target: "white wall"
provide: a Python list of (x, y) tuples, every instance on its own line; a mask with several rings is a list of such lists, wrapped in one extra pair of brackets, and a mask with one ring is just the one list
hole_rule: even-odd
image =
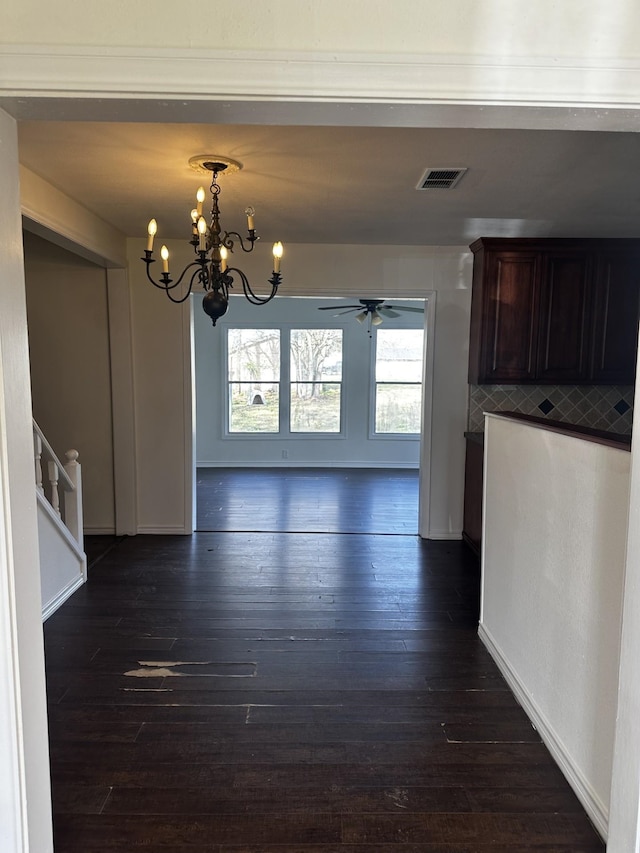
[(144, 265), (140, 260), (145, 244), (137, 240), (128, 240), (128, 253), (133, 361), (134, 412), (136, 436), (135, 456), (137, 487), (137, 531), (141, 533), (192, 533), (192, 495), (190, 486), (192, 462), (192, 414), (190, 302), (175, 306), (147, 281)]
[(607, 834), (617, 701), (619, 650), (626, 549), (630, 453), (498, 416), (486, 417), (482, 582), (480, 634), (601, 832)]
[[(627, 547), (627, 566), (625, 578), (624, 603), (623, 609), (616, 733), (611, 802), (610, 832), (607, 847), (608, 853), (638, 853), (640, 849), (640, 724), (640, 679), (638, 675), (638, 662), (640, 658), (640, 579), (640, 487), (640, 430), (636, 429), (632, 442), (632, 457), (629, 516), (630, 520)], [(637, 373), (636, 404), (640, 401), (640, 353)]]
[[(242, 297), (232, 297), (228, 312), (217, 324), (215, 330), (201, 307), (201, 294), (194, 296), (197, 434), (197, 460), (200, 465), (246, 465), (269, 466), (419, 467), (420, 436), (395, 439), (389, 436), (371, 437), (369, 432), (372, 378), (373, 374), (372, 341), (368, 336), (366, 327), (354, 319), (355, 313), (334, 317), (334, 311), (318, 311), (319, 306), (329, 306), (333, 303), (325, 299), (298, 299), (281, 296), (264, 306), (254, 306)], [(226, 395), (224, 344), (228, 327), (236, 324), (278, 328), (280, 324), (293, 328), (336, 328), (342, 330), (343, 349), (342, 398), (344, 432), (343, 436), (327, 435), (320, 437), (304, 434), (263, 437), (259, 435), (224, 435), (224, 402)], [(424, 328), (424, 316), (406, 313), (383, 326), (397, 329)], [(333, 300), (336, 313), (354, 300)]]
[(245, 7), (219, 7), (214, 15), (184, 15), (176, 4), (167, 0), (142, 2), (126, 10), (126, 28), (111, 5), (92, 0), (86, 0), (80, 13), (73, 0), (64, 0), (49, 7), (36, 0), (5, 0), (0, 25), (2, 43), (13, 44), (85, 45), (92, 46), (110, 45), (243, 50), (262, 50), (267, 46), (274, 50), (321, 51), (353, 50), (355, 45), (360, 52), (456, 55), (466, 54), (577, 57), (587, 52), (604, 57), (638, 57), (638, 46), (633, 24), (638, 22), (635, 0), (577, 2), (572, 0), (559, 4), (554, 0), (538, 0), (534, 5), (524, 0), (432, 0), (427, 5), (408, 0), (395, 0), (392, 14), (384, 0), (323, 0), (322, 4), (307, 0), (274, 0)]
[(64, 453), (71, 448), (78, 450), (83, 468), (84, 529), (90, 533), (113, 533), (115, 529), (114, 498), (114, 474), (109, 329), (106, 275), (105, 270), (28, 232), (25, 236), (25, 270), (33, 408), (34, 416), (59, 458), (64, 462)]
[(3, 851), (10, 853), (49, 853), (53, 850), (52, 833), (38, 547), (31, 419), (31, 408), (18, 175), (17, 130), (15, 122), (0, 110), (0, 168), (3, 178), (0, 200), (0, 509), (0, 687), (0, 749), (3, 771), (0, 775), (0, 840)]

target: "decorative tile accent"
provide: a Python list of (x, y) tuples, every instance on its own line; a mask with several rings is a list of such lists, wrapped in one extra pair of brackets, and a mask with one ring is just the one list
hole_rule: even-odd
[(620, 415), (624, 415), (628, 411), (630, 407), (628, 403), (624, 399), (620, 399), (617, 404), (613, 407)]
[(484, 429), (484, 412), (513, 411), (536, 416), (545, 416), (552, 420), (582, 425), (626, 435), (631, 434), (633, 418), (634, 386), (490, 386), (469, 386), (468, 431), (481, 433)]

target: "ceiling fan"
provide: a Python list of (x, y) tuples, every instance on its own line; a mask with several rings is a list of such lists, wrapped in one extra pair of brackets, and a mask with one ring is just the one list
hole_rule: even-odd
[(371, 327), (380, 325), (384, 320), (384, 318), (395, 318), (401, 316), (399, 312), (424, 313), (424, 308), (410, 306), (391, 304), (382, 299), (360, 299), (358, 305), (353, 305), (343, 306), (340, 310), (336, 311), (335, 306), (320, 307), (318, 310), (332, 310), (336, 312), (333, 316), (337, 316), (357, 311), (355, 318), (358, 322), (363, 323), (367, 322), (367, 327), (370, 338), (371, 336)]

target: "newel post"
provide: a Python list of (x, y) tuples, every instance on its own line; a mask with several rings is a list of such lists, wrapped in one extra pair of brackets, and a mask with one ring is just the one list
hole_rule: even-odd
[(77, 542), (81, 550), (84, 550), (83, 541), (83, 513), (82, 490), (81, 465), (78, 461), (79, 452), (72, 449), (65, 453), (67, 460), (63, 467), (75, 488), (71, 491), (65, 491), (64, 495), (65, 509), (65, 524)]

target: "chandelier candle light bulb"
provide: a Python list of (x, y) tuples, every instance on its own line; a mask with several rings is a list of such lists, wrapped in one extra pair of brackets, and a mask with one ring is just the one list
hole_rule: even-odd
[(280, 265), (281, 259), (283, 255), (283, 245), (280, 241), (273, 244), (273, 273), (280, 273)]
[(151, 219), (148, 225), (147, 251), (152, 251), (155, 234), (157, 233), (157, 223), (155, 219)]
[(205, 191), (203, 187), (199, 187), (196, 194), (197, 208), (196, 207), (197, 217), (199, 217), (202, 215), (203, 204), (205, 197)]
[(169, 252), (167, 246), (163, 245), (160, 252), (162, 261), (162, 265), (163, 273), (168, 274), (169, 270), (169, 264), (168, 266), (169, 258)]
[[(211, 191), (211, 216), (209, 225), (202, 213), (205, 196), (205, 189), (201, 186), (196, 193), (197, 206), (191, 212), (191, 243), (196, 256), (173, 281), (169, 276), (168, 249), (163, 245), (160, 253), (162, 261), (162, 276), (155, 280), (151, 273), (151, 266), (155, 261), (153, 254), (154, 237), (157, 231), (157, 223), (154, 218), (149, 222), (147, 247), (142, 260), (146, 265), (147, 278), (154, 286), (164, 291), (169, 299), (178, 304), (187, 300), (196, 284), (204, 291), (202, 307), (214, 324), (228, 310), (230, 290), (238, 278), (244, 295), (252, 305), (264, 305), (275, 297), (282, 279), (280, 270), (283, 247), (281, 242), (275, 243), (273, 249), (273, 272), (268, 280), (271, 290), (265, 295), (259, 295), (253, 290), (245, 273), (234, 265), (228, 266), (229, 255), (237, 248), (245, 252), (252, 252), (260, 237), (255, 233), (254, 207), (245, 208), (248, 234), (243, 237), (238, 232), (225, 230), (220, 221), (219, 197), (221, 188), (218, 183), (218, 176), (226, 170), (233, 172), (242, 168), (242, 164), (230, 159), (212, 155), (201, 155), (190, 159), (190, 165), (199, 171), (207, 170), (212, 173)], [(181, 289), (175, 290), (185, 281)]]
[(207, 226), (206, 221), (204, 217), (200, 216), (197, 223), (197, 229), (199, 238), (198, 247), (198, 251), (206, 251), (206, 240)]

